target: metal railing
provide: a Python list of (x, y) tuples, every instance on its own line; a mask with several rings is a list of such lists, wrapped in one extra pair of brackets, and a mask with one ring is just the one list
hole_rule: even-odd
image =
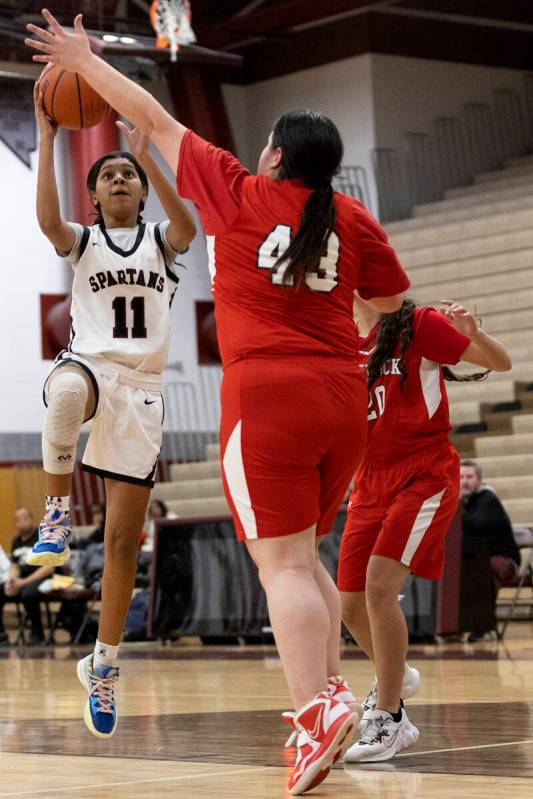
[(335, 190), (346, 194), (353, 197), (363, 203), (368, 209), (372, 211), (370, 193), (366, 171), (363, 167), (355, 165), (343, 165), (339, 173), (333, 180), (333, 185)]
[(205, 459), (205, 444), (217, 442), (220, 418), (220, 406), (219, 397), (222, 372), (220, 367), (199, 367), (199, 391), (194, 383), (183, 381), (174, 381), (166, 383), (163, 390), (165, 409), (163, 453), (164, 459), (173, 462), (193, 461)]
[(452, 117), (437, 117), (434, 123), (434, 136), (442, 191), (458, 186), (468, 184), (471, 180), (471, 170), (468, 157), (464, 130), (459, 120)]
[(431, 134), (412, 131), (404, 133), (402, 147), (399, 151), (389, 148), (375, 148), (371, 154), (379, 201), (379, 215), (383, 223), (410, 217), (414, 205), (440, 200), (446, 190), (472, 183), (476, 175), (501, 168), (507, 159), (523, 156), (533, 150), (533, 74), (526, 74), (521, 92), (505, 88), (496, 89), (492, 94), (491, 103), (469, 102), (464, 104), (461, 118), (441, 117), (435, 119)]
[(378, 195), (379, 215), (380, 220), (384, 222), (407, 217), (412, 207), (408, 189), (409, 184), (406, 173), (406, 166), (396, 150), (389, 148), (375, 148), (372, 152), (372, 158)]

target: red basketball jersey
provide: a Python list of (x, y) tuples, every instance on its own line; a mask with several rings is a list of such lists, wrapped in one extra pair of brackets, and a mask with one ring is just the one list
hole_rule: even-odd
[(336, 227), (325, 246), (319, 273), (306, 275), (305, 281), (297, 291), (283, 287), (284, 263), (273, 273), (272, 267), (297, 233), (304, 204), (312, 191), (299, 180), (274, 180), (266, 176), (252, 176), (235, 157), (188, 131), (182, 142), (177, 177), (177, 187), (180, 195), (193, 201), (199, 213), (206, 234), (216, 307), (217, 332), (224, 366), (247, 357), (330, 356), (359, 360), (358, 343), (352, 312), (354, 288), (365, 298), (395, 295), (409, 287), (409, 281), (382, 229), (361, 203), (341, 193), (335, 193)]
[[(399, 368), (399, 347), (392, 359), (386, 361), (382, 369), (382, 374), (371, 388), (369, 393), (368, 436), (364, 459), (373, 463), (393, 463), (430, 447), (439, 446), (446, 442), (451, 428), (447, 395), (440, 364), (457, 364), (470, 342), (469, 338), (459, 333), (443, 315), (433, 308), (415, 308), (413, 320), (413, 337), (405, 358), (405, 365), (409, 375), (401, 386), (401, 374)], [(366, 338), (360, 338), (361, 353), (366, 362), (375, 343), (377, 324)]]

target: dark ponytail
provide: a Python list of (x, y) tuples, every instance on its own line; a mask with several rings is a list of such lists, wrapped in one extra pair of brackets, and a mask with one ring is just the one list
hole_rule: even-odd
[(288, 262), (283, 278), (284, 285), (300, 286), (307, 272), (318, 272), (320, 260), (326, 252), (327, 241), (335, 225), (336, 215), (333, 194), (332, 179), (339, 170), (343, 156), (343, 144), (338, 129), (329, 118), (319, 113), (308, 110), (296, 110), (284, 114), (275, 124), (272, 136), (272, 148), (281, 148), (282, 158), (278, 179), (298, 179), (314, 190), (304, 206), (298, 230), (289, 247), (277, 260), (273, 268), (275, 272), (282, 263)]
[[(393, 313), (381, 315), (376, 338), (376, 344), (368, 362), (368, 386), (372, 386), (380, 376), (385, 362), (393, 357), (399, 342), (400, 348), (398, 368), (401, 374), (401, 387), (409, 375), (405, 365), (405, 357), (412, 340), (413, 334), (412, 324), (416, 305), (412, 299), (406, 299), (399, 310)], [(447, 366), (442, 366), (443, 378), (448, 381), (461, 382), (479, 381), (485, 379), (491, 370), (462, 376), (455, 373)]]
[(482, 372), (474, 373), (467, 375), (457, 375), (449, 366), (443, 366), (442, 369), (444, 380), (452, 382), (465, 382), (485, 380), (492, 370), (488, 369)]
[[(107, 153), (97, 160), (91, 167), (88, 173), (86, 183), (89, 195), (96, 190), (96, 184), (101, 169), (105, 162), (117, 158), (125, 158), (131, 162), (137, 173), (143, 187), (147, 192), (149, 188), (148, 180), (144, 170), (133, 155), (127, 151), (112, 151)], [(99, 204), (93, 206), (96, 211), (94, 223), (104, 227), (105, 225)], [(145, 206), (144, 200), (140, 201), (137, 224), (142, 223), (142, 212)]]
[(385, 362), (393, 357), (399, 342), (400, 348), (398, 368), (401, 374), (401, 386), (409, 375), (405, 365), (405, 356), (413, 337), (412, 323), (416, 304), (410, 299), (406, 299), (399, 310), (393, 313), (381, 314), (376, 337), (376, 344), (370, 356), (368, 363), (368, 384), (370, 388), (380, 376)]

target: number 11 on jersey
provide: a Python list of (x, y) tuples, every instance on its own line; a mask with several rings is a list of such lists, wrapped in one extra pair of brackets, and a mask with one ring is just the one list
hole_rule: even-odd
[[(127, 323), (127, 316), (126, 297), (120, 296), (114, 298), (112, 305), (115, 315), (113, 330), (113, 338), (128, 338), (130, 334)], [(131, 299), (130, 307), (133, 313), (133, 325), (131, 329), (131, 338), (147, 338), (147, 330), (145, 324), (145, 306), (144, 297), (139, 296)]]

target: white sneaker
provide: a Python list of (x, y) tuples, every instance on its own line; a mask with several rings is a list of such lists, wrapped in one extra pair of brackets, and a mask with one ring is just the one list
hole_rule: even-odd
[[(402, 687), (401, 698), (405, 700), (412, 698), (417, 693), (421, 679), (420, 674), (418, 670), (406, 664)], [(362, 719), (363, 722), (369, 719), (376, 706), (377, 696), (377, 680), (374, 680), (369, 693), (362, 703), (363, 716)]]
[(402, 699), (406, 700), (412, 698), (417, 693), (421, 679), (419, 671), (417, 669), (406, 664), (406, 668), (402, 685)]
[(396, 723), (390, 713), (377, 709), (373, 710), (370, 718), (366, 721), (359, 741), (349, 748), (344, 755), (344, 762), (379, 762), (391, 759), (402, 750), (413, 744), (418, 740), (419, 734), (418, 728), (410, 722), (404, 708), (401, 708), (401, 720)]

